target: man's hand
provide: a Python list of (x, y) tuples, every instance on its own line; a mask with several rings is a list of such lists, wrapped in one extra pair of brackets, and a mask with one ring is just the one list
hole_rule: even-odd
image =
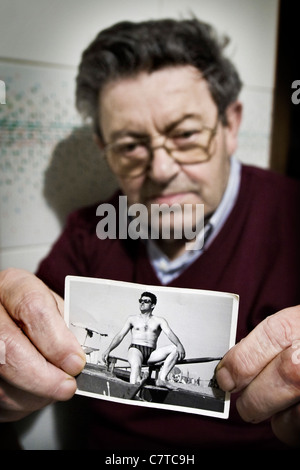
[(178, 360), (183, 360), (185, 356), (186, 355), (185, 350), (182, 344), (180, 343), (176, 346), (177, 348)]
[(103, 364), (108, 364), (109, 355), (109, 351), (107, 349), (102, 355), (102, 361), (105, 363)]
[(72, 397), (76, 390), (76, 382), (74, 378), (82, 369), (85, 363), (85, 355), (73, 334), (68, 329), (63, 318), (63, 300), (51, 291), (38, 279), (33, 275), (22, 270), (9, 269), (0, 273), (0, 422), (17, 420), (38, 409), (54, 401), (61, 400), (66, 400)]
[(267, 318), (261, 323), (245, 338), (228, 352), (217, 367), (216, 376), (219, 385), (223, 390), (233, 392), (241, 392), (237, 402), (237, 408), (241, 417), (246, 421), (256, 423), (272, 417), (272, 427), (274, 432), (280, 440), (290, 445), (300, 447), (300, 306), (283, 310)]

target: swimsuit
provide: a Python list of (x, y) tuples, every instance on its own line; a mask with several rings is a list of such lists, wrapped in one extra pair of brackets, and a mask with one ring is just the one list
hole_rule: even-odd
[(154, 350), (156, 348), (154, 348), (147, 346), (136, 344), (131, 344), (128, 349), (133, 348), (135, 348), (139, 350), (142, 354), (142, 363), (143, 365), (147, 365), (148, 360), (151, 354)]

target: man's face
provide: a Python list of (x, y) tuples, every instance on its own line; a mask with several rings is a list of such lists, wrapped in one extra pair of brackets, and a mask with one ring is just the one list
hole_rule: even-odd
[[(178, 131), (191, 130), (198, 125), (199, 119), (207, 128), (213, 128), (217, 121), (217, 108), (211, 96), (207, 83), (195, 68), (188, 66), (165, 68), (152, 73), (141, 73), (137, 76), (109, 83), (105, 86), (100, 96), (99, 111), (101, 129), (105, 143), (110, 143), (119, 139), (132, 139), (132, 135), (151, 138), (154, 146), (161, 145), (168, 129), (177, 124)], [(211, 145), (212, 153), (211, 158), (204, 163), (178, 164), (164, 148), (154, 150), (150, 168), (146, 173), (134, 178), (128, 178), (124, 176), (117, 176), (121, 189), (128, 198), (129, 204), (142, 203), (150, 210), (151, 204), (166, 204), (170, 206), (176, 203), (181, 205), (188, 204), (204, 204), (205, 215), (212, 213), (219, 204), (225, 190), (229, 174), (229, 159), (236, 146), (236, 137), (240, 114), (240, 107), (236, 105), (229, 114), (229, 125), (225, 127), (219, 122)]]
[(140, 304), (140, 309), (141, 313), (147, 313), (152, 311), (153, 310), (153, 306), (152, 301), (150, 297), (142, 296), (139, 302)]

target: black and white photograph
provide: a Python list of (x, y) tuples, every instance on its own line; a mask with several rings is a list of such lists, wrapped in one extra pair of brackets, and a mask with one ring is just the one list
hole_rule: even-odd
[(230, 396), (219, 388), (214, 376), (214, 371), (218, 363), (227, 351), (234, 345), (238, 312), (239, 297), (235, 294), (210, 291), (146, 285), (77, 276), (67, 276), (65, 287), (65, 319), (68, 326), (75, 335), (86, 354), (86, 366), (77, 378), (77, 394), (136, 405), (175, 410), (227, 419), (229, 414)]

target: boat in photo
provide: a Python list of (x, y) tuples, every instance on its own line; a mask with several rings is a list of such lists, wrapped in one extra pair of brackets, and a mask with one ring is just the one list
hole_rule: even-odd
[[(225, 394), (212, 379), (206, 387), (198, 383), (186, 383), (169, 381), (170, 386), (163, 387), (157, 386), (154, 375), (158, 373), (161, 364), (156, 364), (146, 368), (145, 375), (140, 384), (131, 384), (129, 380), (130, 374), (128, 365), (115, 366), (119, 361), (128, 362), (122, 358), (110, 357), (110, 362), (109, 366), (98, 364), (87, 363), (81, 374), (77, 378), (77, 385), (79, 391), (103, 395), (103, 397), (112, 397), (122, 399), (188, 407), (219, 412), (223, 413)], [(201, 358), (187, 359), (178, 362), (178, 364), (187, 364), (205, 362), (218, 361), (222, 358), (206, 357)]]

